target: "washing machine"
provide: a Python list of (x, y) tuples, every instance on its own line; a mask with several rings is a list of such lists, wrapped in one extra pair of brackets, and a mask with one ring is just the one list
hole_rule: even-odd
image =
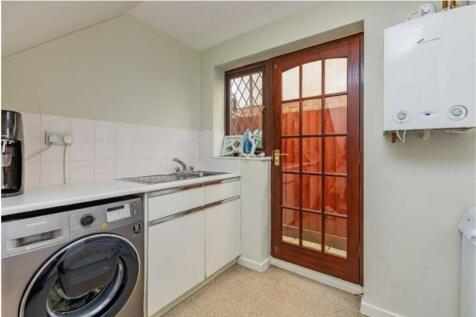
[(55, 317), (144, 317), (144, 311), (144, 272), (144, 235), (143, 230), (144, 222), (143, 203), (140, 197), (127, 196), (119, 198), (98, 201), (7, 216), (2, 217), (2, 317), (36, 317), (40, 316)]

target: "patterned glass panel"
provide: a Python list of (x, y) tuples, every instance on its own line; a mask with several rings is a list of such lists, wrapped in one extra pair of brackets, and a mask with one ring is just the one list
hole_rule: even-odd
[(288, 209), (282, 208), (282, 241), (285, 242), (297, 245), (299, 245), (299, 236), (300, 224), (299, 211), (295, 210)]
[(237, 77), (231, 78), (229, 82), (229, 94), (230, 98), (229, 102), (230, 108), (230, 134), (232, 135), (243, 134), (248, 127), (252, 132), (256, 129), (262, 130), (263, 126), (263, 111), (264, 107), (263, 102), (263, 72), (257, 72), (255, 73), (249, 74)]
[(321, 236), (322, 228), (321, 215), (319, 214), (307, 212), (303, 212), (302, 217), (302, 228), (303, 232), (302, 237), (302, 244), (304, 247), (312, 249), (316, 251), (321, 251)]
[(320, 134), (322, 130), (322, 101), (319, 97), (318, 99), (312, 99), (304, 100), (302, 104), (302, 126), (303, 124), (302, 133), (303, 135)]
[(303, 184), (302, 185), (303, 190), (302, 205), (303, 209), (311, 210), (319, 212), (322, 210), (322, 187), (321, 176), (313, 175), (303, 175), (302, 180)]
[(321, 85), (322, 79), (322, 60), (312, 62), (305, 64), (303, 64), (302, 69), (302, 97), (308, 97), (321, 95), (321, 91), (322, 89)]
[(330, 216), (325, 216), (325, 244), (324, 249), (326, 253), (345, 258), (347, 257), (347, 221), (345, 218), (341, 218)]
[(300, 179), (299, 174), (294, 174), (282, 173), (282, 203), (283, 207), (287, 207), (300, 208)]
[(299, 146), (300, 138), (282, 138), (282, 144), (281, 153), (283, 154), (281, 158), (282, 164), (282, 171), (290, 171), (299, 172), (299, 166), (300, 162), (299, 155)]

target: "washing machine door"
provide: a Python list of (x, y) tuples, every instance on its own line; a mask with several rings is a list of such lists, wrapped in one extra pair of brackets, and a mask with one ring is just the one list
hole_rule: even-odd
[(140, 263), (138, 253), (130, 242), (119, 236), (110, 234), (98, 234), (79, 239), (60, 250), (45, 263), (38, 271), (28, 286), (21, 303), (20, 312), (20, 317), (35, 317), (40, 316), (61, 317), (113, 317), (121, 310), (133, 291), (139, 275)]

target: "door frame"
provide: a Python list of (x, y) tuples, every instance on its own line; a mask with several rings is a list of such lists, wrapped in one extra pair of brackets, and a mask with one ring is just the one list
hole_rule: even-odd
[[(358, 41), (359, 45), (359, 78), (355, 79), (359, 86), (357, 100), (358, 106), (359, 126), (354, 128), (359, 133), (358, 140), (358, 156), (356, 157), (358, 166), (358, 181), (359, 191), (355, 195), (354, 199), (357, 200), (354, 206), (358, 215), (357, 235), (358, 239), (358, 277), (353, 276), (343, 271), (336, 271), (336, 265), (343, 260), (327, 256), (330, 266), (320, 266), (310, 265), (308, 260), (312, 257), (316, 256), (315, 251), (309, 251), (299, 248), (299, 251), (304, 251), (304, 253), (297, 257), (287, 254), (286, 256), (278, 255), (275, 249), (278, 243), (281, 243), (280, 235), (281, 217), (281, 204), (276, 197), (280, 197), (281, 186), (281, 182), (273, 182), (277, 174), (281, 173), (280, 168), (275, 166), (273, 160), (271, 164), (271, 252), (272, 256), (286, 261), (289, 260), (293, 263), (305, 267), (358, 284), (363, 285), (363, 196), (363, 126), (364, 122), (363, 111), (363, 88), (364, 82), (363, 69), (363, 33), (358, 33), (353, 35), (324, 43), (289, 53), (270, 59), (271, 69), (271, 80), (268, 86), (272, 96), (268, 107), (272, 112), (272, 119), (270, 123), (270, 131), (275, 131), (279, 128), (280, 116), (280, 112), (275, 110), (275, 106), (282, 101), (276, 99), (281, 95), (275, 93), (273, 87), (277, 87), (278, 76), (275, 76), (275, 62), (290, 55), (305, 54), (310, 51), (336, 44), (353, 39)], [(272, 155), (270, 148), (277, 148), (281, 141), (280, 133), (269, 133), (268, 155)], [(294, 247), (290, 245), (291, 250)]]

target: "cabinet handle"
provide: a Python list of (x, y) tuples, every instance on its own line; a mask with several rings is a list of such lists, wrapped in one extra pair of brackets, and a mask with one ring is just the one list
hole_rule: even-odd
[(169, 221), (197, 212), (213, 207), (233, 201), (240, 199), (240, 196), (236, 196), (234, 197), (228, 198), (223, 200), (212, 203), (202, 206), (197, 207), (184, 211), (177, 213), (164, 217), (158, 219), (152, 220), (148, 222), (149, 227), (157, 225), (161, 223)]

